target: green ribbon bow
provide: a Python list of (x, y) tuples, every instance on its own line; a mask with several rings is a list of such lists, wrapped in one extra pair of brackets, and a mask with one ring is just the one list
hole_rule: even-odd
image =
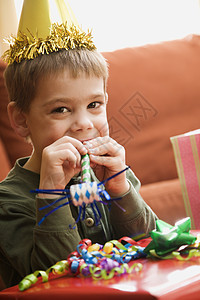
[(185, 245), (189, 245), (194, 243), (196, 239), (196, 237), (191, 234), (190, 235), (191, 224), (191, 220), (189, 217), (183, 219), (179, 221), (173, 226), (161, 220), (157, 220), (156, 223), (156, 229), (150, 232), (150, 237), (151, 235), (152, 240), (149, 244), (143, 251), (147, 254), (151, 254), (152, 249), (159, 256), (161, 256), (173, 251), (179, 248), (180, 246)]

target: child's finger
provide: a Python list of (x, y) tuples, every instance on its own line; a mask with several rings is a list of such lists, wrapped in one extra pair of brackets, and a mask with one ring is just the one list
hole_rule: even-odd
[(78, 150), (70, 143), (63, 144), (62, 142), (62, 144), (50, 146), (44, 149), (43, 153), (43, 157), (49, 157), (49, 158), (51, 165), (53, 164), (57, 165), (61, 164), (67, 160), (74, 163), (75, 164), (80, 164), (81, 155), (80, 154)]
[(79, 152), (82, 156), (83, 155), (87, 153), (87, 149), (86, 148), (84, 144), (83, 146), (83, 143), (76, 139), (71, 137), (65, 136), (63, 136), (63, 137), (54, 142), (52, 145), (57, 146), (61, 146), (63, 145), (64, 147), (68, 147), (69, 145), (70, 144), (74, 146)]
[(85, 145), (87, 149), (90, 148), (94, 148), (106, 143), (111, 142), (114, 144), (117, 144), (117, 142), (108, 136), (103, 136), (105, 137), (98, 137), (93, 139), (89, 141), (84, 142), (83, 145)]
[(122, 146), (113, 144), (109, 142), (98, 146), (94, 148), (89, 148), (88, 151), (89, 154), (98, 155), (103, 155), (118, 156), (123, 154), (124, 148)]
[(90, 158), (91, 162), (96, 164), (99, 165), (104, 166), (110, 169), (111, 168), (116, 168), (116, 170), (117, 172), (119, 167), (120, 169), (119, 162), (118, 158), (109, 156), (98, 156), (90, 154)]
[(119, 144), (111, 138), (109, 137), (99, 137), (93, 140), (92, 140), (85, 144), (86, 148), (88, 149), (88, 153), (90, 154), (97, 155), (101, 155), (120, 156), (121, 158), (121, 159), (125, 160), (125, 152), (124, 147)]

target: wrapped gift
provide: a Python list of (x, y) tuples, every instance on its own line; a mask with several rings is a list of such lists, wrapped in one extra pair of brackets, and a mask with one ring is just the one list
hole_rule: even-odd
[(178, 175), (180, 180), (183, 197), (186, 211), (187, 215), (191, 218), (192, 229), (200, 229), (200, 129), (183, 134), (175, 136), (170, 138), (173, 148)]

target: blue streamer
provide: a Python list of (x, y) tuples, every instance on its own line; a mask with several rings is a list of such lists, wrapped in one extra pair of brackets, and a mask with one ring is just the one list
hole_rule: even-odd
[(60, 208), (67, 205), (71, 203), (71, 201), (69, 201), (67, 202), (62, 204), (58, 206), (45, 215), (38, 223), (38, 225), (42, 225), (40, 224), (51, 214)]
[[(72, 203), (71, 197), (69, 189), (37, 189), (29, 191), (32, 193), (50, 194), (55, 195), (64, 196), (60, 198), (55, 200), (49, 204), (38, 209), (42, 210), (50, 207), (58, 203), (62, 200), (64, 199), (68, 199), (69, 200), (65, 203), (59, 205), (46, 214), (38, 223), (38, 225), (42, 225), (40, 224), (51, 214), (60, 208), (71, 203)], [(121, 171), (97, 184), (98, 189), (98, 193), (101, 200), (99, 202), (104, 203), (102, 204), (108, 205), (112, 200), (116, 204), (115, 200), (119, 200), (122, 198), (116, 198), (112, 199), (106, 190), (101, 188), (100, 186), (105, 184), (108, 181), (119, 175), (131, 167), (127, 167)], [(69, 225), (70, 228), (73, 229), (77, 226), (74, 226), (81, 220), (83, 221), (85, 218), (86, 205), (84, 202), (81, 207), (80, 205), (79, 208), (79, 213), (74, 225)], [(94, 214), (95, 220), (95, 224), (98, 225), (100, 221), (101, 217), (101, 214), (99, 209), (96, 203), (96, 199), (94, 202), (89, 204), (91, 207)], [(118, 203), (119, 208), (125, 211)]]

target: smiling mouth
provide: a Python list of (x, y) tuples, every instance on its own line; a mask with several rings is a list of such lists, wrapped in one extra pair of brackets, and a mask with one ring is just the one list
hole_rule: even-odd
[(79, 139), (79, 141), (83, 143), (83, 142), (87, 142), (94, 139), (98, 137), (99, 136), (94, 136), (89, 138), (83, 139)]
[(89, 138), (91, 139), (84, 139), (79, 141), (83, 143), (84, 142), (86, 142), (92, 140), (94, 138)]

